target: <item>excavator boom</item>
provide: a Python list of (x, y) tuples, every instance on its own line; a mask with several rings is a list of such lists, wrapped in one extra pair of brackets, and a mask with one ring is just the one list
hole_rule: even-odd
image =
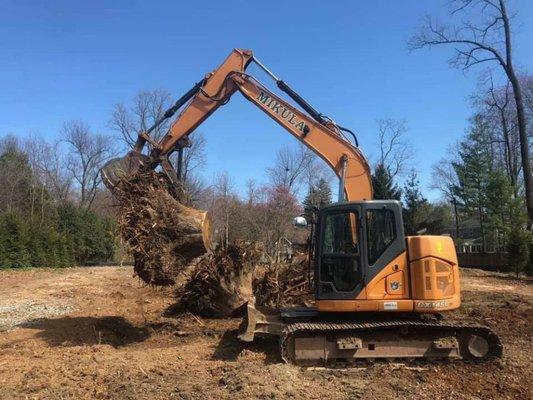
[[(282, 81), (277, 79), (278, 86), (288, 94), (311, 115), (299, 110), (280, 97), (274, 94), (245, 72), (246, 68), (254, 59), (252, 51), (235, 49), (217, 70), (209, 74), (176, 103), (181, 104), (189, 101), (174, 121), (168, 133), (157, 143), (152, 142), (148, 132), (141, 133), (134, 150), (122, 159), (113, 160), (103, 168), (104, 181), (111, 190), (121, 178), (135, 172), (140, 165), (149, 165), (155, 168), (160, 163), (172, 182), (177, 180), (168, 162), (169, 155), (179, 148), (180, 140), (186, 137), (222, 105), (228, 102), (231, 96), (237, 91), (273, 119), (295, 137), (321, 157), (335, 172), (341, 180), (340, 186), (344, 194), (343, 198), (348, 201), (372, 199), (371, 173), (368, 163), (358, 148), (354, 146), (344, 137), (340, 128), (333, 122), (326, 119), (318, 113)], [(148, 158), (141, 155), (142, 148), (147, 141), (152, 143), (153, 148)], [(175, 106), (164, 115), (171, 115), (176, 111)], [(263, 64), (259, 63), (261, 67), (270, 73)]]

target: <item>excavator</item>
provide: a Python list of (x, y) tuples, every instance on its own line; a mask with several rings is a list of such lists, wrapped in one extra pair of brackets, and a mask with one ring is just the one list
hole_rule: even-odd
[[(102, 169), (103, 182), (112, 190), (122, 178), (134, 173), (140, 168), (161, 168), (173, 184), (179, 183), (168, 156), (187, 145), (187, 138), (205, 119), (230, 100), (231, 96), (237, 91), (325, 161), (339, 177), (338, 202), (316, 211), (310, 248), (313, 270), (314, 301), (312, 305), (261, 311), (251, 299), (238, 336), (242, 341), (252, 342), (257, 334), (278, 335), (281, 355), (285, 361), (301, 365), (318, 365), (367, 359), (462, 359), (480, 362), (502, 355), (502, 345), (497, 335), (488, 327), (474, 324), (444, 322), (443, 313), (458, 309), (461, 303), (459, 267), (452, 237), (424, 235), (405, 237), (403, 228), (401, 204), (393, 200), (373, 200), (371, 170), (359, 147), (354, 133), (317, 111), (287, 84), (276, 76), (248, 50), (234, 49), (223, 63), (197, 83), (184, 95), (148, 130), (139, 134), (135, 147), (123, 158), (113, 160)], [(245, 71), (252, 61), (273, 80), (278, 88), (297, 104), (299, 108), (275, 94)], [(149, 136), (153, 130), (181, 109), (167, 133), (159, 142)], [(307, 226), (304, 217), (296, 217), (294, 223), (298, 226)], [(152, 146), (147, 155), (142, 152), (147, 141)]]

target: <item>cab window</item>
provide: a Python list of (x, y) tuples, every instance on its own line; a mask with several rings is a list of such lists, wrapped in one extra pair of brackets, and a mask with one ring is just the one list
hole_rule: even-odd
[(359, 254), (358, 227), (358, 214), (354, 211), (340, 211), (326, 214), (324, 224), (324, 238), (322, 248), (322, 255), (320, 261), (320, 281), (331, 283), (337, 292), (350, 292), (361, 283), (361, 276)]
[(374, 209), (372, 210), (368, 210), (366, 214), (368, 258), (369, 265), (373, 265), (391, 244), (392, 244), (396, 237), (396, 231), (394, 213), (392, 210), (386, 209)]
[(357, 214), (354, 212), (339, 212), (337, 213), (328, 214), (325, 219), (323, 249), (323, 254), (358, 254), (357, 220)]

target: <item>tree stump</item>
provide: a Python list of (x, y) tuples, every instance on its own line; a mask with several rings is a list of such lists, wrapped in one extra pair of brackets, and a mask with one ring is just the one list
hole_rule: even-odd
[(119, 213), (118, 222), (121, 234), (129, 246), (134, 259), (134, 271), (146, 283), (156, 285), (174, 285), (177, 276), (192, 260), (208, 252), (211, 248), (211, 225), (208, 213), (181, 204), (170, 194), (168, 181), (166, 177), (151, 170), (142, 170), (127, 179), (121, 181), (114, 192), (119, 204)]

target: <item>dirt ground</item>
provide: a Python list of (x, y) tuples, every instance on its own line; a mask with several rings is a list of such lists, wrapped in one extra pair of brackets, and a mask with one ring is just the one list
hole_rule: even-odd
[(469, 270), (463, 273), (463, 308), (452, 317), (482, 322), (490, 326), (501, 336), (504, 346), (504, 358), (481, 365), (460, 362), (434, 365), (421, 362), (407, 364), (378, 362), (347, 369), (307, 369), (284, 364), (277, 355), (277, 342), (264, 339), (250, 345), (243, 345), (235, 338), (239, 319), (221, 320), (200, 319), (191, 315), (171, 316), (166, 310), (172, 303), (172, 289), (155, 290), (140, 283), (129, 267), (97, 267), (49, 270), (0, 271), (0, 399), (296, 399), (373, 399), (396, 398), (431, 399), (533, 399), (532, 337), (533, 295), (531, 281), (519, 280), (500, 274)]

